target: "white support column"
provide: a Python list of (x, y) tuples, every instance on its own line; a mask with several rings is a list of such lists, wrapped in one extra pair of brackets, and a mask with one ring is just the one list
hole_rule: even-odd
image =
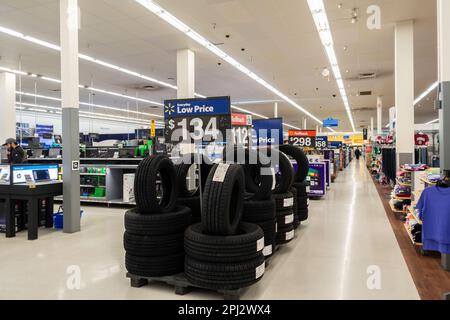
[(274, 118), (278, 118), (278, 102), (275, 102), (274, 105)]
[(309, 129), (307, 127), (307, 119), (305, 116), (303, 119), (303, 129), (305, 130)]
[(410, 20), (409, 21), (397, 22), (395, 30), (395, 85), (397, 120), (396, 132), (397, 138), (397, 166), (414, 162), (414, 21)]
[(61, 87), (62, 104), (63, 144), (63, 166), (64, 220), (64, 233), (74, 233), (80, 231), (80, 176), (79, 169), (73, 167), (79, 160), (79, 80), (78, 47), (79, 11), (78, 0), (60, 0), (60, 30), (61, 52), (61, 78), (62, 82)]
[(319, 127), (320, 126), (316, 125), (316, 134), (319, 133)]
[(1, 111), (0, 122), (0, 145), (4, 143), (6, 139), (11, 138), (16, 138), (16, 75), (9, 73), (0, 73), (0, 107)]
[(374, 124), (374, 117), (371, 117), (370, 133), (371, 138), (372, 136), (372, 141), (376, 140), (375, 139)]
[(382, 118), (383, 100), (382, 96), (378, 96), (377, 99), (377, 134), (380, 135), (381, 135), (383, 131), (382, 126), (383, 128)]
[[(439, 136), (440, 140), (440, 164), (442, 172), (445, 176), (450, 177), (450, 55), (450, 21), (448, 16), (450, 11), (450, 0), (437, 0), (438, 34), (438, 50), (439, 72), (439, 99), (441, 104), (439, 112), (440, 124)], [(450, 271), (450, 254), (442, 254), (441, 256), (442, 266), (446, 271)]]
[(195, 97), (195, 54), (192, 50), (188, 49), (184, 49), (177, 52), (177, 82), (178, 90), (177, 95), (178, 99), (193, 98)]

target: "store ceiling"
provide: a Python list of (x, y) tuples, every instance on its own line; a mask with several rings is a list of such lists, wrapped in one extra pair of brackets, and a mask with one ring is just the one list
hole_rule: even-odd
[[(332, 116), (341, 119), (340, 131), (352, 130), (335, 82), (322, 76), (323, 68), (330, 67), (315, 27), (306, 1), (290, 0), (189, 0), (159, 0), (158, 3), (213, 43), (220, 43), (220, 48), (321, 119)], [(80, 52), (176, 85), (176, 50), (188, 47), (196, 51), (196, 92), (209, 96), (230, 95), (233, 101), (273, 100), (277, 98), (266, 89), (224, 62), (219, 66), (219, 59), (156, 16), (147, 11), (133, 0), (79, 0), (81, 12)], [(352, 107), (357, 128), (368, 125), (372, 116), (376, 117), (376, 95), (384, 96), (384, 125), (388, 122), (388, 108), (395, 104), (394, 85), (394, 22), (407, 19), (415, 19), (415, 91), (416, 97), (437, 80), (436, 1), (410, 0), (379, 0), (374, 3), (381, 7), (383, 29), (370, 32), (366, 26), (366, 9), (374, 1), (358, 0), (326, 0), (325, 4), (332, 29), (336, 53)], [(0, 25), (59, 45), (59, 9), (57, 0), (0, 0)], [(20, 60), (23, 70), (58, 78), (60, 73), (59, 53), (0, 33), (0, 65), (18, 69)], [(80, 60), (80, 83), (157, 101), (176, 97), (176, 91), (161, 87), (151, 91), (136, 89), (152, 83)], [(161, 108), (152, 108), (145, 104), (97, 93), (93, 98), (95, 103), (163, 114)], [(59, 85), (23, 77), (21, 91), (36, 92), (43, 95), (59, 96)], [(432, 107), (434, 97), (430, 95), (429, 100), (424, 99), (416, 109), (416, 123), (422, 123), (438, 117)], [(287, 123), (301, 127), (303, 114), (286, 103), (279, 103), (279, 113)], [(242, 106), (252, 111), (269, 116), (273, 116), (273, 103)], [(368, 80), (358, 80), (359, 73), (376, 72), (377, 78)], [(358, 8), (359, 21), (355, 24), (350, 23), (352, 8)], [(86, 90), (81, 90), (81, 101), (89, 101), (89, 95)], [(358, 96), (359, 91), (373, 91), (371, 96)], [(56, 103), (38, 99), (39, 104), (53, 105)], [(307, 120), (312, 128), (317, 124)]]

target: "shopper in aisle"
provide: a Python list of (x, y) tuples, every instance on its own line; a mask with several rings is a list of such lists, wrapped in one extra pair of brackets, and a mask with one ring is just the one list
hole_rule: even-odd
[(355, 152), (355, 156), (357, 160), (359, 160), (361, 156), (361, 152), (359, 148), (356, 148)]
[(25, 163), (27, 159), (26, 154), (23, 148), (19, 145), (15, 139), (11, 138), (10, 138), (5, 141), (5, 143), (3, 146), (7, 147), (8, 153), (8, 162), (11, 164), (20, 164)]

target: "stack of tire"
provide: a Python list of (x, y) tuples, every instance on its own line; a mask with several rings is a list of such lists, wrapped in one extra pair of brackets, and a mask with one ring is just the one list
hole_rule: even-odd
[(230, 148), (226, 148), (224, 158), (228, 163), (237, 163), (244, 167), (246, 192), (244, 196), (244, 207), (242, 221), (255, 224), (263, 230), (265, 240), (263, 253), (266, 259), (272, 256), (274, 251), (276, 231), (276, 214), (275, 201), (272, 195), (272, 188), (274, 188), (274, 176), (271, 164), (270, 159), (258, 150), (252, 149), (245, 149), (241, 147), (234, 147)]
[(308, 174), (309, 168), (309, 163), (308, 159), (303, 150), (297, 147), (290, 145), (283, 145), (279, 147), (281, 151), (292, 158), (297, 162), (297, 170), (294, 176), (293, 188), (296, 192), (294, 190), (295, 201), (294, 199), (296, 210), (294, 213), (297, 217), (299, 225), (304, 221), (308, 220), (309, 208), (309, 202), (308, 195), (309, 183), (306, 179)]
[(239, 165), (222, 163), (213, 166), (206, 182), (202, 202), (202, 223), (192, 225), (185, 231), (185, 275), (190, 282), (201, 287), (216, 290), (232, 290), (249, 286), (260, 280), (265, 271), (265, 261), (263, 253), (264, 245), (264, 235), (262, 229), (256, 225), (241, 222), (243, 210), (245, 185), (244, 183), (245, 177), (243, 168)]
[(212, 166), (211, 161), (205, 156), (199, 156), (195, 154), (189, 154), (184, 156), (178, 161), (176, 162), (175, 169), (177, 178), (176, 179), (179, 195), (178, 193), (177, 205), (187, 206), (191, 209), (192, 215), (192, 222), (197, 223), (201, 221), (201, 204), (199, 183), (197, 183), (196, 188), (192, 189), (188, 188), (187, 183), (192, 176), (188, 177), (189, 170), (195, 170), (194, 178), (196, 178), (200, 169), (202, 181), (201, 182), (203, 189)]
[[(277, 234), (276, 232), (276, 244), (281, 245), (289, 243), (293, 239), (295, 234), (294, 229), (294, 213), (293, 209), (294, 205), (294, 195), (290, 192), (292, 187), (294, 175), (293, 167), (288, 157), (282, 152), (276, 149), (271, 149), (272, 157), (278, 158), (279, 165), (278, 166), (278, 172), (276, 176), (276, 185), (273, 194), (276, 204)], [(273, 154), (275, 152), (278, 154)]]
[(184, 271), (184, 232), (191, 223), (191, 211), (188, 207), (176, 206), (177, 190), (175, 169), (171, 160), (164, 156), (153, 156), (143, 160), (138, 167), (136, 172), (134, 189), (137, 208), (127, 211), (125, 217), (124, 247), (126, 252), (125, 261), (126, 268), (130, 274), (143, 277), (156, 277), (173, 275)]

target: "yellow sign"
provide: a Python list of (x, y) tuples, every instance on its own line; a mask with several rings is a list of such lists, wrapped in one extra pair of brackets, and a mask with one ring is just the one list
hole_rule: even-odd
[(151, 120), (151, 130), (150, 135), (153, 139), (156, 135), (156, 122), (155, 120)]
[(364, 144), (364, 138), (362, 134), (356, 134), (358, 135), (346, 136), (339, 135), (329, 136), (328, 139), (329, 141), (334, 142), (343, 142), (344, 144), (351, 145), (360, 145)]

